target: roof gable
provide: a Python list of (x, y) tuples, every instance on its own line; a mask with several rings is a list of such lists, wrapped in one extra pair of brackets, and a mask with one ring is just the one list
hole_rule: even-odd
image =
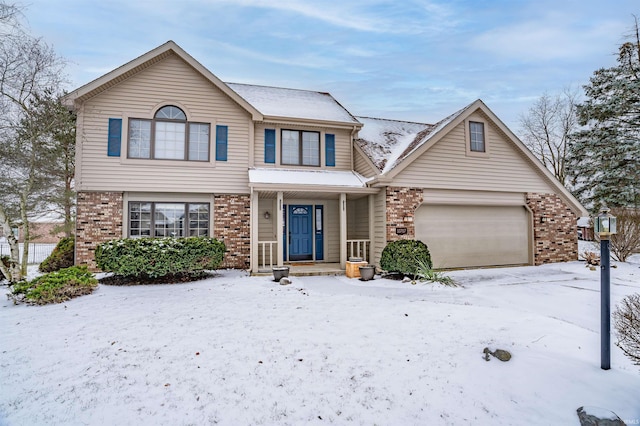
[[(509, 144), (547, 181), (575, 212), (581, 215), (587, 215), (586, 210), (580, 203), (506, 126), (481, 100), (477, 100), (433, 125), (417, 123), (410, 123), (391, 120), (382, 120), (357, 117), (366, 125), (359, 133), (359, 139), (355, 141), (358, 146), (372, 161), (380, 171), (379, 180), (390, 181), (418, 158), (426, 152), (448, 133), (475, 112), (480, 110), (504, 134)], [(374, 129), (367, 131), (366, 126), (373, 123)], [(386, 162), (382, 156), (387, 155)]]
[(167, 42), (129, 62), (67, 94), (64, 98), (64, 102), (69, 105), (76, 105), (114, 86), (171, 55), (176, 55), (190, 65), (193, 69), (201, 74), (210, 82), (251, 114), (254, 120), (263, 120), (262, 114), (252, 105), (240, 96), (206, 68), (171, 40)]
[(357, 118), (364, 123), (364, 127), (360, 132), (356, 143), (363, 152), (367, 154), (382, 174), (386, 174), (402, 163), (406, 158), (436, 135), (445, 127), (473, 105), (472, 104), (454, 113), (435, 124), (431, 124), (362, 117)]

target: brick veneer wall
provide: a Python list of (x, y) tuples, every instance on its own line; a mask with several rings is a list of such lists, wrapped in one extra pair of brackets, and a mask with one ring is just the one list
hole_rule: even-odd
[(123, 217), (123, 192), (78, 192), (77, 198), (76, 241), (75, 249), (76, 253), (75, 264), (80, 265), (87, 265), (91, 271), (97, 271), (94, 254), (96, 248), (99, 243), (122, 237)]
[[(414, 218), (416, 209), (423, 203), (423, 192), (421, 188), (386, 187), (386, 237), (388, 242), (404, 239), (415, 239), (415, 225)], [(406, 234), (398, 235), (397, 228), (406, 228)]]
[(227, 250), (222, 267), (230, 268), (247, 269), (250, 267), (250, 195), (216, 195), (214, 199), (214, 236), (224, 242)]
[(578, 256), (577, 227), (577, 217), (557, 195), (553, 194), (526, 193), (526, 203), (533, 213), (534, 265), (549, 263), (577, 260)]

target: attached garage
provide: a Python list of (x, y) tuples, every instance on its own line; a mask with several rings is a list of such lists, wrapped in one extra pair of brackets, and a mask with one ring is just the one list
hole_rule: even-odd
[(430, 251), (435, 268), (474, 267), (531, 264), (531, 219), (529, 211), (522, 205), (518, 206), (423, 204), (415, 212), (415, 226), (416, 238), (426, 243)]

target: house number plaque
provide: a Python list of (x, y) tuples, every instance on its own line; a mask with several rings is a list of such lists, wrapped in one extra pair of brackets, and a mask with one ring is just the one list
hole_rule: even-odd
[(399, 235), (406, 235), (407, 233), (407, 228), (405, 227), (396, 227), (396, 234)]

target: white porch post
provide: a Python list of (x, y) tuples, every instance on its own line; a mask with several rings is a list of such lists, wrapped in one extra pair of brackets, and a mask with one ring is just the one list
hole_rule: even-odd
[(284, 244), (283, 237), (283, 228), (284, 224), (283, 219), (283, 192), (277, 192), (276, 209), (276, 239), (278, 242), (276, 250), (277, 250), (277, 265), (281, 267), (284, 263), (283, 244)]
[(347, 253), (347, 217), (346, 194), (341, 192), (339, 200), (339, 212), (340, 234), (340, 264), (342, 269), (346, 269)]
[(259, 248), (258, 245), (259, 233), (258, 227), (259, 199), (258, 192), (252, 189), (250, 200), (250, 272), (254, 273), (258, 271), (258, 252)]

